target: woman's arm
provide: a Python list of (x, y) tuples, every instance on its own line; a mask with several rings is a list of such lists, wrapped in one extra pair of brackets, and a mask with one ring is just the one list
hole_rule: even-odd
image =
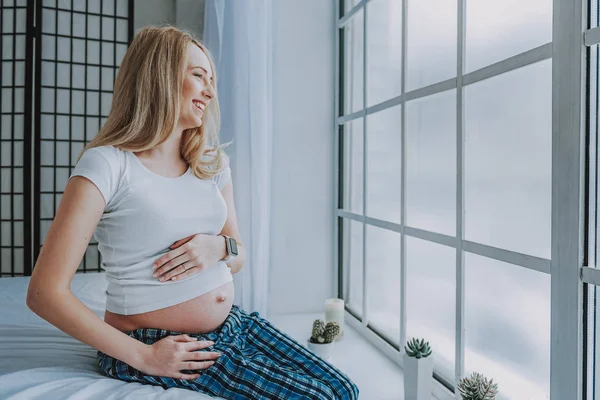
[(71, 281), (84, 255), (90, 240), (105, 207), (105, 200), (98, 188), (85, 177), (75, 176), (69, 180), (53, 221), (51, 225), (33, 271), (28, 288), (26, 303), (32, 311), (64, 332), (78, 340), (91, 346), (138, 369), (143, 363), (143, 358), (149, 346), (129, 336), (106, 323), (72, 294), (70, 287)]
[(108, 324), (101, 319), (75, 296), (70, 291), (45, 289), (40, 291), (35, 289), (36, 294), (32, 295), (28, 294), (27, 305), (33, 312), (72, 337), (130, 365), (137, 369), (141, 369), (146, 352), (148, 346), (141, 342), (129, 336)]

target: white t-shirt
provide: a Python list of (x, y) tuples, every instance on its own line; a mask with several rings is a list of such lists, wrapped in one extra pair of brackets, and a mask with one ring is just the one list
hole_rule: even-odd
[(189, 168), (182, 176), (172, 178), (161, 176), (149, 170), (134, 153), (111, 146), (102, 146), (87, 149), (78, 162), (69, 178), (77, 175), (84, 176), (96, 185), (105, 199), (106, 207), (94, 233), (102, 259), (101, 268), (106, 271), (107, 287), (107, 310), (114, 313), (126, 315), (138, 314), (163, 308), (184, 302), (208, 292), (233, 280), (232, 272), (223, 260), (187, 278), (162, 282), (153, 276), (152, 263), (171, 250), (169, 246), (181, 239), (197, 233), (215, 235), (220, 233), (228, 217), (226, 203), (220, 191), (232, 177), (228, 159), (226, 168), (212, 179), (198, 179)]

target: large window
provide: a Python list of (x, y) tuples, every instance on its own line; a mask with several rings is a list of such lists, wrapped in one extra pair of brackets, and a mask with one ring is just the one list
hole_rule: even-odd
[(337, 17), (336, 150), (338, 199), (336, 213), (340, 296), (346, 300), (347, 314), (355, 326), (400, 364), (404, 343), (412, 337), (425, 337), (434, 349), (434, 378), (451, 393), (459, 379), (477, 370), (499, 383), (500, 399), (550, 399), (551, 384), (551, 273), (553, 201), (553, 0), (510, 0), (498, 2), (475, 0), (339, 0)]

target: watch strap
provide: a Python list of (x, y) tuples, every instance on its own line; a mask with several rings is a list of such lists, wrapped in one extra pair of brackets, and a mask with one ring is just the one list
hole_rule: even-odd
[(231, 242), (232, 238), (226, 235), (223, 234), (219, 235), (225, 237), (227, 255), (220, 261), (230, 261), (236, 258), (236, 255), (233, 254), (231, 248)]

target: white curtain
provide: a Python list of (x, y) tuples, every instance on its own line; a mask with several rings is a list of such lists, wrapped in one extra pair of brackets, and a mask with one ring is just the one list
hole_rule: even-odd
[(268, 317), (267, 313), (270, 261), (270, 213), (272, 145), (272, 37), (271, 0), (238, 1), (234, 0), (206, 0), (203, 41), (215, 58), (218, 81), (218, 92), (222, 121), (220, 136), (222, 143), (233, 141), (225, 150), (231, 159), (232, 177), (234, 189), (234, 198), (242, 240), (248, 254), (243, 270), (234, 275), (235, 303), (248, 312), (258, 311), (264, 318)]

